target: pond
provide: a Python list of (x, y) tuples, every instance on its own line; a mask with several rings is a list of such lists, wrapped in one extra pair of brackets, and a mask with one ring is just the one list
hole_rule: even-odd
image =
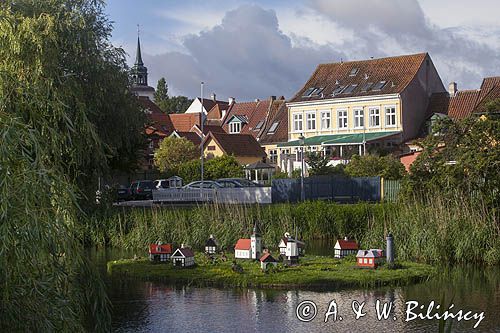
[[(437, 276), (424, 283), (403, 287), (390, 287), (362, 290), (342, 290), (330, 292), (201, 288), (186, 287), (176, 288), (165, 284), (126, 280), (107, 277), (108, 293), (113, 305), (113, 327), (116, 332), (279, 332), (299, 331), (316, 332), (330, 331), (353, 332), (393, 331), (398, 332), (426, 332), (438, 330), (439, 320), (420, 319), (406, 320), (418, 315), (426, 318), (430, 302), (435, 301), (434, 308), (428, 312), (431, 316), (439, 312), (435, 307), (444, 300), (442, 307), (447, 310), (450, 304), (455, 304), (448, 312), (458, 315), (460, 310), (471, 312), (460, 320), (452, 320), (452, 332), (470, 332), (479, 321), (476, 332), (500, 332), (500, 267), (470, 267), (443, 268)], [(99, 268), (105, 273), (105, 263), (109, 260), (132, 257), (135, 253), (119, 250), (96, 251), (91, 254)], [(332, 245), (327, 242), (315, 242), (308, 247), (308, 253), (322, 255), (329, 254)], [(377, 320), (376, 301), (380, 302), (380, 310), (392, 304), (392, 310), (386, 319)], [(352, 305), (356, 300), (355, 309), (366, 314), (356, 320)], [(315, 318), (307, 322), (297, 319), (297, 307), (300, 303), (299, 314), (302, 320), (308, 320), (316, 313)], [(329, 309), (331, 313), (325, 324), (325, 315)], [(316, 312), (311, 304), (306, 301), (315, 302)], [(359, 310), (363, 301), (365, 305)]]

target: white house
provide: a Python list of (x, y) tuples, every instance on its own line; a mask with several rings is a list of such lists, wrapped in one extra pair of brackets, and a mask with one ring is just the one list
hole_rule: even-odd
[(258, 229), (257, 222), (254, 226), (253, 233), (250, 239), (239, 239), (235, 246), (235, 258), (244, 259), (259, 259), (262, 252), (262, 240)]
[(265, 271), (269, 265), (273, 266), (277, 266), (277, 262), (278, 263), (276, 259), (269, 254), (271, 253), (266, 253), (259, 259), (261, 264), (261, 269)]
[(305, 243), (291, 237), (289, 233), (285, 233), (283, 238), (281, 239), (278, 248), (279, 246), (280, 253), (283, 257), (284, 256), (286, 255), (286, 251), (288, 240), (289, 239), (293, 239), (297, 244), (299, 255), (303, 255), (305, 246)]
[(182, 247), (177, 249), (171, 257), (172, 262), (175, 267), (187, 267), (192, 266), (195, 264), (193, 251), (188, 248)]
[(359, 247), (356, 241), (352, 240), (350, 240), (346, 237), (342, 240), (337, 240), (337, 241), (334, 247), (334, 257), (337, 258), (342, 258), (348, 255), (355, 254), (358, 252)]
[[(204, 98), (203, 101), (203, 111), (204, 115), (208, 115), (207, 114), (214, 106), (219, 105), (220, 109), (226, 110), (231, 102), (234, 100), (230, 98), (228, 102), (217, 100), (216, 101), (216, 96), (217, 95), (213, 94), (210, 98)], [(195, 98), (191, 104), (185, 112), (186, 113), (200, 113), (202, 109), (202, 105), (201, 100), (198, 96), (197, 98)]]

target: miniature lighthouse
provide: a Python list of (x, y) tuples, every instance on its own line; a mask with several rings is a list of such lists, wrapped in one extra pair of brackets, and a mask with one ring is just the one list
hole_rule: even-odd
[(391, 233), (389, 233), (386, 238), (386, 262), (389, 264), (393, 264), (394, 262), (394, 248), (393, 237)]
[(259, 233), (257, 222), (255, 222), (253, 230), (253, 232), (250, 238), (251, 242), (251, 258), (254, 259), (259, 259), (262, 252), (262, 244), (260, 232)]
[(285, 236), (287, 239), (285, 254), (284, 263), (288, 265), (293, 265), (298, 263), (299, 254), (299, 250), (297, 241), (287, 233), (286, 232)]

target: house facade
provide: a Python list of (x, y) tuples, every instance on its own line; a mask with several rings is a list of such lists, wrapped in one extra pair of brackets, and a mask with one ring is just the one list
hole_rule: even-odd
[(172, 254), (171, 259), (174, 267), (189, 267), (195, 264), (194, 255), (193, 251), (190, 248), (182, 247), (180, 248), (179, 248)]
[(261, 161), (266, 158), (265, 150), (261, 147), (254, 137), (248, 134), (231, 134), (211, 132), (205, 137), (203, 144), (204, 148), (204, 156), (208, 159), (225, 155), (231, 155), (235, 157), (239, 164), (246, 165)]
[(346, 238), (337, 240), (337, 241), (334, 247), (334, 257), (337, 258), (342, 258), (349, 255), (353, 254), (357, 254), (358, 250), (358, 245), (356, 241), (347, 239), (347, 236)]
[(348, 159), (353, 154), (361, 155), (372, 149), (385, 149), (393, 151), (398, 149), (402, 143), (417, 136), (422, 125), (428, 116), (427, 111), (431, 95), (446, 91), (429, 55), (425, 53), (411, 55), (319, 65), (308, 81), (287, 104), (288, 110), (288, 142), (277, 145), (280, 154), (289, 154), (297, 160), (303, 145), (305, 151), (320, 152), (333, 158)]

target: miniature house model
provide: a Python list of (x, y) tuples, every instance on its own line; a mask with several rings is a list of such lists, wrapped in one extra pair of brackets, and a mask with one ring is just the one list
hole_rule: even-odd
[(260, 234), (257, 223), (254, 223), (253, 233), (249, 239), (239, 239), (235, 246), (235, 258), (240, 259), (259, 259), (262, 252), (262, 242)]
[(279, 246), (280, 253), (283, 257), (284, 256), (286, 255), (286, 251), (288, 240), (289, 239), (293, 239), (297, 244), (299, 254), (301, 257), (304, 253), (305, 243), (296, 239), (292, 238), (289, 233), (285, 233), (283, 238), (281, 239), (278, 248)]
[(210, 234), (210, 238), (206, 241), (205, 246), (205, 253), (210, 254), (215, 254), (217, 249), (217, 242), (212, 234), (211, 236)]
[(295, 238), (289, 237), (287, 241), (285, 252), (285, 256), (283, 262), (285, 264), (290, 265), (294, 265), (298, 263), (299, 257), (299, 250), (298, 243)]
[(266, 271), (269, 265), (274, 266), (278, 265), (276, 264), (278, 263), (276, 259), (272, 257), (270, 253), (266, 253), (260, 258), (261, 268), (262, 270)]
[(356, 241), (352, 240), (350, 240), (346, 237), (342, 240), (337, 240), (337, 241), (334, 247), (334, 257), (337, 258), (342, 258), (348, 255), (355, 254), (357, 254), (359, 247)]
[(151, 261), (160, 262), (165, 262), (169, 260), (172, 254), (172, 244), (163, 244), (160, 242), (158, 242), (154, 244), (150, 244), (149, 249), (149, 258)]
[(356, 255), (357, 261), (357, 266), (359, 267), (370, 268), (376, 268), (384, 259), (384, 255), (383, 250), (379, 249), (371, 249), (369, 250), (359, 250), (357, 256)]
[(179, 248), (175, 251), (171, 257), (172, 262), (175, 267), (187, 267), (192, 266), (195, 264), (193, 251), (189, 248), (183, 246), (185, 245), (181, 245), (181, 248)]

